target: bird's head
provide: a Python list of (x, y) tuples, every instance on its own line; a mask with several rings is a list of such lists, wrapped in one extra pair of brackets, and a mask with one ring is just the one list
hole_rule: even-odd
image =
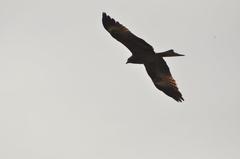
[(131, 63), (135, 63), (135, 58), (132, 56), (128, 58), (126, 64)]
[(130, 56), (132, 57), (129, 57), (126, 63), (126, 64), (130, 63), (137, 64), (143, 64), (143, 61), (140, 59), (134, 56)]

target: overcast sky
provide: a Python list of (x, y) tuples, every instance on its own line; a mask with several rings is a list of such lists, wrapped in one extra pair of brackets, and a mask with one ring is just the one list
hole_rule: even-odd
[[(50, 0), (35, 1), (31, 0), (0, 0), (0, 154), (0, 158), (7, 159), (134, 159), (240, 159), (240, 102), (239, 83), (240, 79), (239, 68), (240, 48), (240, 0), (164, 0), (146, 1), (134, 0), (108, 1)], [(103, 27), (101, 21), (101, 15), (103, 11), (122, 23), (138, 36), (142, 38), (152, 45), (156, 51), (164, 51), (170, 49), (187, 56), (166, 59), (173, 75), (185, 100), (183, 103), (178, 103), (155, 88), (142, 65), (124, 64), (131, 54), (125, 47), (110, 36)]]

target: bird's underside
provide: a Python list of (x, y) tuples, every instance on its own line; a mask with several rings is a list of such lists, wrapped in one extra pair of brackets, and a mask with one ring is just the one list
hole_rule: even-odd
[(168, 66), (163, 57), (182, 56), (184, 56), (183, 55), (176, 53), (172, 50), (170, 50), (163, 52), (159, 53), (155, 53), (153, 47), (143, 40), (132, 33), (125, 27), (118, 22), (116, 21), (105, 13), (103, 13), (102, 16), (102, 22), (104, 27), (111, 35), (113, 37), (124, 45), (131, 51), (132, 55), (128, 60), (127, 63), (143, 64), (145, 67), (148, 74), (156, 87), (157, 88), (162, 91), (167, 95), (171, 97), (177, 101), (180, 102), (184, 100), (182, 96), (182, 95), (178, 89), (177, 85), (171, 74)]

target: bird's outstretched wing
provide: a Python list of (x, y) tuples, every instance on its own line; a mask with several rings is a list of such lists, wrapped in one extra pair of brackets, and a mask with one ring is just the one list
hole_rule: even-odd
[(184, 100), (182, 96), (182, 95), (178, 89), (176, 82), (173, 78), (167, 65), (167, 64), (164, 59), (158, 56), (156, 56), (156, 60), (152, 61), (154, 62), (144, 64), (147, 72), (148, 74), (151, 78), (154, 84), (158, 89), (162, 91), (167, 95), (171, 97), (176, 100), (176, 101), (181, 102)]
[(154, 54), (154, 52), (153, 47), (146, 42), (142, 39), (138, 37), (132, 33), (125, 27), (123, 25), (116, 21), (105, 13), (102, 13), (102, 22), (104, 27), (112, 36), (113, 37), (124, 45), (131, 51), (134, 56), (139, 57), (143, 57), (149, 54)]

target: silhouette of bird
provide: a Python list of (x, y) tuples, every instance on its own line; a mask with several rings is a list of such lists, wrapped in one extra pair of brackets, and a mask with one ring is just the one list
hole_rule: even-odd
[(157, 88), (162, 91), (167, 95), (179, 102), (181, 102), (184, 100), (182, 96), (182, 95), (178, 89), (176, 82), (173, 78), (171, 74), (168, 66), (163, 57), (181, 56), (185, 56), (184, 55), (176, 53), (172, 50), (170, 50), (163, 52), (159, 53), (155, 53), (153, 47), (143, 40), (132, 33), (124, 26), (118, 22), (116, 21), (104, 12), (102, 14), (102, 22), (104, 27), (111, 35), (114, 38), (120, 42), (124, 45), (131, 51), (132, 55), (133, 56), (129, 57), (126, 63), (141, 64), (145, 66), (147, 72), (155, 86)]

